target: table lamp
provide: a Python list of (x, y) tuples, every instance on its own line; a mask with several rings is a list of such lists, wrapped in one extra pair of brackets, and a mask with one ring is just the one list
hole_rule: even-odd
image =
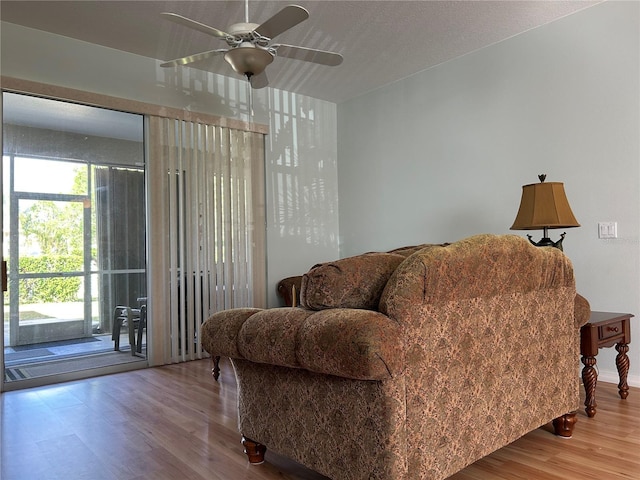
[(530, 230), (543, 229), (543, 238), (537, 242), (533, 241), (531, 235), (527, 235), (530, 242), (536, 246), (552, 246), (563, 250), (562, 243), (566, 234), (562, 232), (560, 240), (553, 242), (548, 235), (548, 229), (579, 227), (580, 225), (573, 214), (565, 193), (563, 183), (557, 182), (545, 182), (546, 174), (538, 175), (540, 183), (526, 185), (522, 186), (522, 195), (519, 209), (511, 230)]

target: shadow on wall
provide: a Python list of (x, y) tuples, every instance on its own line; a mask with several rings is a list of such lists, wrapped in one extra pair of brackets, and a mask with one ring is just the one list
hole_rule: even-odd
[[(183, 108), (236, 120), (268, 126), (265, 147), (267, 226), (271, 243), (270, 248), (276, 257), (272, 262), (281, 264), (286, 257), (288, 267), (297, 272), (299, 268), (308, 268), (309, 258), (334, 258), (338, 253), (338, 202), (336, 129), (335, 124), (336, 106), (331, 103), (272, 88), (252, 90), (244, 78), (223, 76), (191, 68), (162, 68), (157, 65), (156, 85), (174, 98), (173, 103), (191, 101)], [(310, 250), (320, 250), (314, 254)]]
[[(337, 238), (332, 227), (337, 217), (338, 201), (337, 182), (333, 180), (336, 169), (336, 160), (331, 148), (323, 148), (324, 143), (321, 136), (315, 134), (318, 128), (313, 109), (308, 109), (304, 102), (298, 104), (294, 95), (289, 95), (288, 102), (278, 102), (282, 105), (289, 102), (291, 108), (277, 111), (272, 114), (271, 129), (273, 133), (267, 140), (268, 175), (267, 180), (271, 196), (268, 200), (272, 206), (270, 222), (279, 238), (292, 237), (298, 238), (308, 245), (332, 246), (337, 244)], [(278, 92), (279, 95), (287, 95), (286, 92)]]

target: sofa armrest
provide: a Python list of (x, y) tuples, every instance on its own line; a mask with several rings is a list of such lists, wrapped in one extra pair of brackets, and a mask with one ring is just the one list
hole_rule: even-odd
[(236, 308), (215, 313), (202, 325), (201, 336), (201, 342), (205, 350), (213, 356), (223, 356), (233, 358), (242, 358), (237, 347), (237, 338), (240, 330), (245, 321), (250, 317), (261, 311), (261, 309), (255, 308)]
[(340, 308), (318, 311), (301, 308), (275, 308), (266, 310), (254, 309), (234, 309), (216, 313), (209, 318), (203, 326), (202, 342), (204, 349), (212, 355), (226, 356), (265, 364), (304, 369), (314, 372), (361, 380), (380, 380), (392, 378), (402, 373), (405, 365), (404, 338), (400, 325), (381, 313), (368, 310)]
[(579, 294), (576, 293), (574, 304), (574, 318), (576, 327), (581, 327), (589, 321), (591, 310), (588, 300)]
[(311, 371), (360, 380), (383, 380), (393, 378), (401, 374), (405, 367), (404, 334), (399, 324), (381, 313), (362, 309), (337, 308), (318, 312), (309, 317), (301, 327), (299, 334), (299, 344), (297, 350), (297, 357), (302, 367)]

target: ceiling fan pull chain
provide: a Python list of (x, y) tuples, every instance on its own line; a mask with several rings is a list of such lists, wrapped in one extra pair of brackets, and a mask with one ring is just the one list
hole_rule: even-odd
[(252, 75), (247, 75), (248, 85), (248, 91), (249, 113), (252, 120), (253, 120), (254, 115), (253, 104), (253, 90), (252, 79)]

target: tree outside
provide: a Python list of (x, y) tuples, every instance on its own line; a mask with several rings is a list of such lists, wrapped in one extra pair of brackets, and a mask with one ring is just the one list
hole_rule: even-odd
[[(83, 204), (79, 202), (62, 202), (46, 200), (35, 201), (19, 214), (20, 233), (22, 240), (21, 248), (27, 253), (20, 255), (19, 266), (19, 273), (45, 273), (83, 271), (84, 252), (83, 223)], [(21, 279), (19, 289), (19, 300), (21, 304), (77, 301), (82, 281), (80, 277)], [(78, 166), (76, 169), (71, 194), (86, 195), (88, 182), (86, 166)]]

